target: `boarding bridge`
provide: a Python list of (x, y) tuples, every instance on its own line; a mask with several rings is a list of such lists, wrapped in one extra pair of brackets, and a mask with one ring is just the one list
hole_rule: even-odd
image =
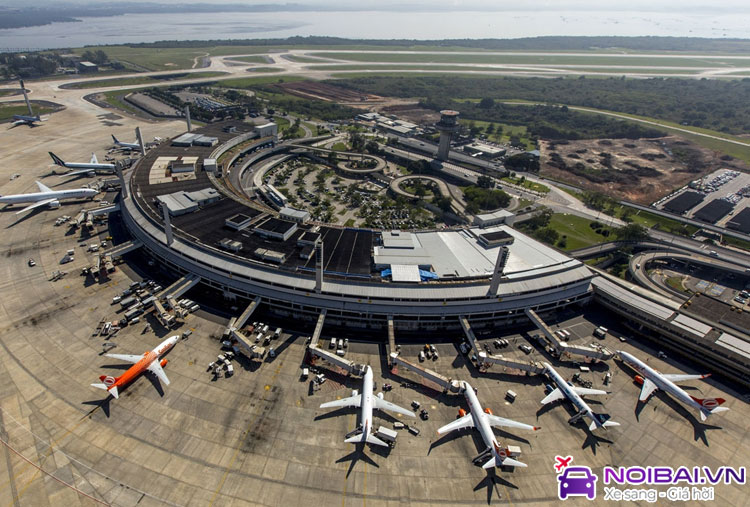
[(169, 296), (175, 299), (179, 298), (189, 290), (198, 284), (201, 280), (200, 276), (193, 274), (188, 274), (179, 279), (167, 288), (162, 290), (157, 296), (157, 300)]
[(479, 362), (482, 365), (496, 364), (502, 366), (507, 369), (515, 369), (525, 371), (529, 373), (538, 374), (544, 373), (544, 368), (540, 363), (533, 361), (521, 361), (505, 358), (502, 354), (498, 355), (489, 355), (483, 351), (478, 354)]
[(265, 356), (266, 350), (265, 348), (254, 344), (242, 333), (232, 328), (230, 331), (233, 343), (236, 343), (246, 356), (250, 359), (261, 359)]
[(359, 376), (363, 375), (366, 365), (358, 364), (339, 356), (335, 353), (318, 347), (326, 314), (325, 308), (320, 314), (308, 348), (308, 352), (311, 356), (311, 360), (316, 357), (332, 364), (346, 371), (350, 374)]
[[(395, 353), (397, 352), (396, 347), (395, 341), (394, 322), (393, 315), (388, 315), (387, 318), (388, 345), (388, 349), (389, 359)], [(390, 367), (395, 366), (391, 362)]]
[(614, 353), (605, 347), (597, 345), (593, 346), (576, 345), (572, 345), (560, 340), (557, 336), (537, 314), (532, 309), (526, 309), (525, 313), (539, 329), (544, 335), (549, 343), (559, 354), (561, 359), (575, 355), (582, 356), (597, 360), (608, 360), (614, 358)]
[(82, 210), (76, 217), (74, 221), (74, 225), (79, 228), (86, 220), (87, 214), (86, 210)]
[(127, 242), (117, 245), (110, 249), (100, 254), (102, 256), (120, 257), (143, 246), (143, 243), (139, 240), (132, 240)]
[(475, 354), (476, 354), (478, 358), (480, 354), (480, 350), (476, 342), (476, 338), (470, 325), (467, 318), (461, 315), (459, 319), (467, 338)]
[(562, 343), (558, 337), (540, 317), (534, 311), (528, 308), (524, 311), (529, 318), (543, 334), (549, 344), (559, 352), (562, 348)]
[(256, 299), (251, 302), (243, 312), (236, 320), (231, 328), (237, 329), (241, 329), (242, 328), (259, 305), (261, 301), (261, 297), (256, 297)]
[(310, 348), (317, 348), (322, 330), (327, 311), (326, 309), (323, 309), (319, 315), (319, 317), (311, 339)]
[(111, 205), (85, 210), (89, 217), (92, 217), (111, 213), (120, 211), (120, 204), (116, 203)]
[(159, 323), (164, 327), (168, 329), (174, 324), (175, 320), (174, 316), (169, 313), (164, 307), (161, 302), (157, 297), (154, 302), (154, 312)]
[(462, 389), (460, 382), (456, 380), (453, 380), (425, 367), (402, 358), (395, 352), (390, 353), (390, 362), (392, 366), (401, 366), (415, 373), (421, 377), (442, 387), (445, 392), (461, 393)]

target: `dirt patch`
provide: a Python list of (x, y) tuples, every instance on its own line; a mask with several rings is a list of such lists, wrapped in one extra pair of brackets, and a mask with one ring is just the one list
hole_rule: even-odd
[(412, 102), (396, 104), (386, 105), (378, 108), (378, 112), (387, 115), (392, 114), (416, 124), (430, 124), (435, 123), (440, 120), (440, 115), (438, 112), (420, 107), (418, 102)]
[(382, 97), (375, 95), (360, 92), (328, 84), (305, 81), (301, 82), (285, 83), (277, 85), (286, 92), (295, 95), (306, 98), (310, 98), (332, 102), (338, 102), (342, 103), (349, 102), (358, 102), (358, 103), (382, 100)]
[(690, 182), (718, 169), (727, 168), (750, 173), (750, 167), (741, 161), (722, 158), (720, 154), (691, 143), (679, 137), (671, 137), (643, 140), (617, 139), (604, 139), (555, 142), (540, 140), (541, 164), (541, 174), (550, 178), (570, 183), (587, 190), (599, 191), (616, 198), (644, 204), (649, 204)]

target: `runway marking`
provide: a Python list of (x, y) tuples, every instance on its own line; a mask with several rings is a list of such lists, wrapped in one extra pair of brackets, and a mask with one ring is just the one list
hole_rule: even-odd
[[(226, 467), (218, 486), (215, 490), (208, 507), (212, 507), (218, 496), (220, 491), (228, 476), (230, 470), (236, 460), (243, 442), (244, 442), (244, 438), (255, 424), (262, 414), (260, 411), (249, 423), (242, 435), (243, 438), (240, 438), (229, 463)], [(270, 379), (269, 384), (265, 385), (265, 390), (268, 391), (271, 387), (279, 373), (283, 364), (283, 360), (282, 360)]]

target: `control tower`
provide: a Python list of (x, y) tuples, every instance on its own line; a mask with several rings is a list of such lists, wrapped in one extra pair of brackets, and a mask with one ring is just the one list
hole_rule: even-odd
[(450, 143), (452, 135), (458, 128), (458, 123), (457, 123), (459, 112), (452, 110), (441, 110), (441, 119), (435, 125), (440, 134), (439, 146), (437, 156), (438, 160), (445, 161), (447, 160), (450, 147)]

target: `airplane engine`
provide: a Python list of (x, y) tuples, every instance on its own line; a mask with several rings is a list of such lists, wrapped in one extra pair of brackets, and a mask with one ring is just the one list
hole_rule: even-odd
[(484, 409), (485, 413), (486, 413), (490, 415), (494, 415), (493, 414), (490, 408), (488, 407)]
[(383, 397), (384, 397), (382, 392), (378, 392), (380, 393), (377, 393), (377, 397), (381, 399), (383, 399)]
[(55, 201), (52, 201), (47, 205), (51, 208), (60, 208), (61, 205), (59, 201), (57, 200), (53, 200)]
[(458, 413), (459, 417), (464, 417), (466, 415), (466, 411), (464, 409), (460, 408), (459, 407)]
[(162, 359), (160, 362), (161, 367), (165, 367), (168, 363), (168, 359)]
[(637, 375), (634, 377), (634, 381), (639, 385), (643, 385), (644, 381), (644, 379), (641, 375)]
[(354, 389), (356, 390), (352, 390), (352, 396), (357, 396), (359, 394), (358, 391), (359, 390)]

